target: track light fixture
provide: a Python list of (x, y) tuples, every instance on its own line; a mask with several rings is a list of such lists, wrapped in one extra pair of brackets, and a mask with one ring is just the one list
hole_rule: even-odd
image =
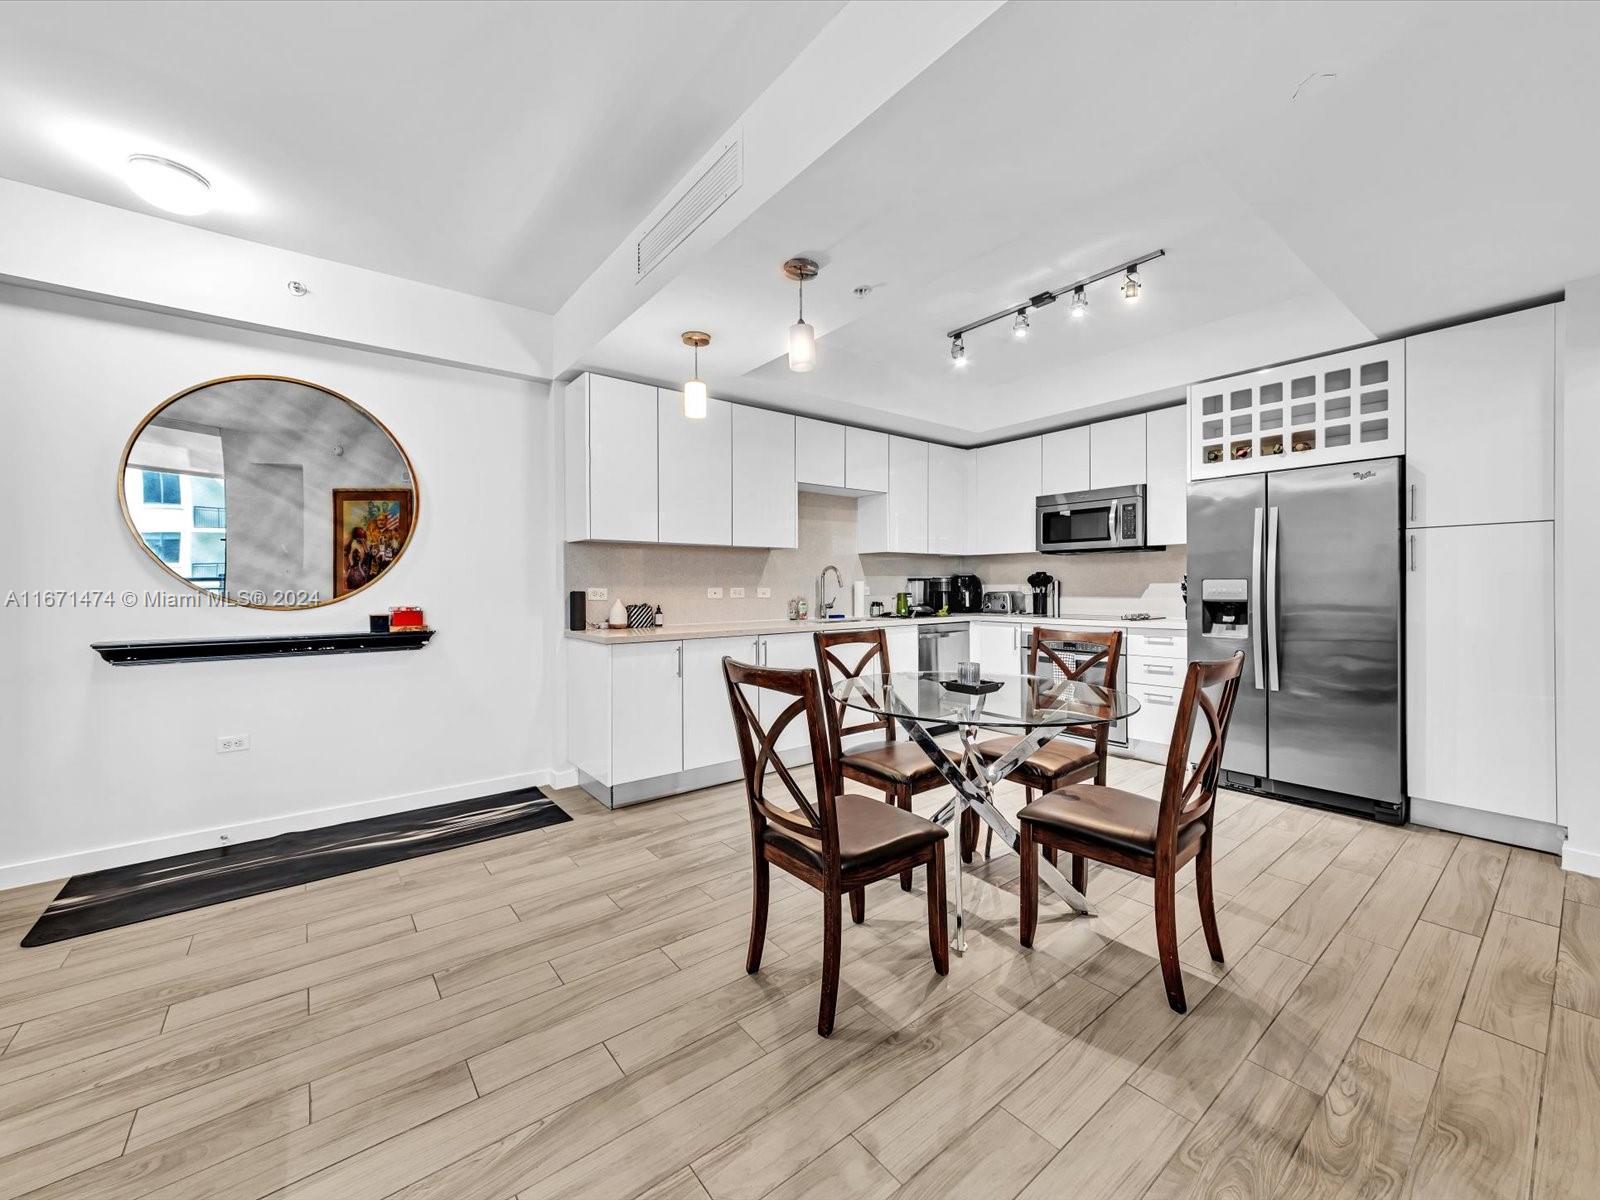
[(684, 384), (682, 403), (683, 416), (688, 419), (699, 420), (707, 417), (708, 393), (706, 385), (699, 377), (698, 366), (698, 349), (710, 345), (711, 339), (709, 334), (699, 331), (686, 331), (680, 335), (683, 343), (693, 348), (694, 358), (693, 377)]
[(1125, 275), (1119, 289), (1125, 301), (1130, 303), (1138, 300), (1143, 287), (1139, 272), (1140, 266), (1165, 256), (1165, 249), (1158, 249), (1058, 288), (1040, 293), (1024, 301), (948, 331), (946, 335), (951, 339), (951, 356), (958, 366), (966, 365), (963, 337), (967, 333), (1008, 317), (1012, 318), (1012, 333), (1018, 340), (1026, 337), (1030, 327), (1030, 312), (1050, 304), (1061, 298), (1071, 296), (1069, 314), (1072, 319), (1081, 320), (1088, 315), (1087, 287), (1120, 274)]
[(814, 328), (804, 321), (803, 304), (803, 288), (805, 282), (816, 277), (820, 269), (816, 261), (803, 257), (796, 257), (788, 260), (782, 265), (785, 276), (799, 285), (799, 298), (798, 321), (789, 329), (788, 346), (788, 365), (792, 372), (808, 372), (814, 369), (816, 364), (816, 344)]

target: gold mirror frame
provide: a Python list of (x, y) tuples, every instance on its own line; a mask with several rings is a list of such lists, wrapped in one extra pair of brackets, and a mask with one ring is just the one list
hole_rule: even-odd
[(295, 377), (272, 374), (247, 373), (214, 378), (188, 387), (170, 396), (151, 409), (137, 425), (125, 443), (116, 477), (116, 497), (123, 520), (136, 544), (164, 575), (221, 604), (258, 610), (298, 612), (315, 610), (351, 599), (380, 581), (387, 573), (388, 569), (356, 588), (313, 604), (281, 605), (248, 602), (202, 587), (172, 570), (170, 565), (159, 558), (135, 525), (127, 503), (125, 479), (132, 451), (150, 422), (173, 404), (194, 393), (221, 384), (253, 380), (289, 383), (304, 386), (339, 400), (370, 421), (387, 436), (404, 461), (412, 493), (412, 521), (405, 540), (390, 564), (391, 568), (402, 559), (414, 540), (421, 518), (421, 493), (415, 466), (404, 446), (387, 425), (359, 403), (326, 386)]

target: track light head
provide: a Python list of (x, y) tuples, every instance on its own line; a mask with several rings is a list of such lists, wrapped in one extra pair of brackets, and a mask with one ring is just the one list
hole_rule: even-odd
[(1085, 289), (1080, 287), (1074, 291), (1069, 310), (1070, 315), (1073, 320), (1081, 320), (1087, 316), (1089, 304)]
[(1136, 268), (1131, 268), (1127, 271), (1125, 279), (1121, 286), (1121, 293), (1125, 302), (1132, 303), (1138, 301), (1142, 288), (1142, 284)]
[(950, 353), (953, 367), (957, 369), (964, 369), (969, 365), (963, 339), (959, 334), (951, 339), (951, 346)]
[(1028, 336), (1030, 321), (1027, 309), (1016, 312), (1012, 327), (1013, 336), (1019, 340), (1024, 340)]

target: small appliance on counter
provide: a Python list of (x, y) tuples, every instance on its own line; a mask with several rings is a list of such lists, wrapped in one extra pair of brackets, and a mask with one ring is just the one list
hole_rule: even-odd
[(1010, 614), (1022, 612), (1022, 605), (1019, 593), (1008, 590), (990, 590), (984, 592), (981, 611), (990, 614)]
[(955, 613), (976, 613), (982, 611), (983, 593), (981, 578), (972, 574), (958, 574), (950, 577), (950, 612)]
[(1031, 611), (1033, 615), (1053, 618), (1060, 617), (1060, 583), (1054, 576), (1046, 572), (1038, 571), (1028, 576), (1027, 581), (1031, 589)]
[(907, 580), (910, 602), (910, 616), (925, 616), (934, 615), (945, 609), (949, 601), (950, 577), (912, 577)]

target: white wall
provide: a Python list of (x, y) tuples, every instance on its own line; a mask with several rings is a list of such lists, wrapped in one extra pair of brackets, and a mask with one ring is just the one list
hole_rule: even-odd
[(1562, 862), (1568, 869), (1600, 876), (1600, 738), (1600, 694), (1594, 683), (1600, 676), (1600, 626), (1593, 611), (1600, 584), (1600, 473), (1595, 470), (1595, 448), (1600, 445), (1600, 277), (1593, 277), (1567, 286), (1557, 425), (1557, 701), (1558, 819), (1569, 831)]
[[(5, 532), (0, 591), (0, 887), (213, 845), (221, 832), (239, 840), (543, 782), (559, 755), (549, 688), (558, 693), (560, 536), (550, 498), (559, 485), (547, 385), (0, 285), (0, 356), (7, 380), (0, 396), (6, 470), (0, 472), (0, 511), (28, 513)], [(304, 377), (352, 397), (389, 425), (414, 460), (422, 498), (416, 537), (403, 560), (360, 597), (324, 609), (287, 613), (248, 610), (7, 606), (7, 593), (46, 589), (104, 589), (192, 597), (136, 547), (116, 507), (117, 467), (125, 439), (150, 407), (195, 382), (241, 372)], [(367, 613), (403, 603), (421, 605), (439, 634), (417, 653), (112, 668), (87, 648), (95, 640), (365, 629)], [(251, 751), (218, 756), (217, 735), (249, 733)]]

